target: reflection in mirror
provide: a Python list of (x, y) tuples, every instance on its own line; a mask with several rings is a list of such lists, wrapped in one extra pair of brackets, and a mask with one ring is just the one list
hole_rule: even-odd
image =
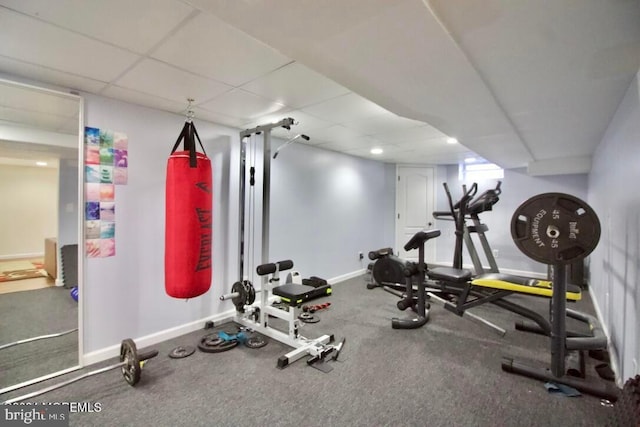
[(78, 250), (79, 210), (79, 180), (81, 99), (77, 96), (15, 83), (0, 79), (0, 391), (17, 384), (77, 366), (78, 362), (78, 303), (72, 295), (73, 288), (78, 285)]

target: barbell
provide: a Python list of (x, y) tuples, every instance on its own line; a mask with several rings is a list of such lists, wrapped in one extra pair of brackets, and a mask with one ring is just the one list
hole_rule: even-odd
[(120, 368), (124, 379), (129, 385), (134, 386), (140, 381), (143, 364), (148, 360), (158, 356), (158, 350), (152, 350), (139, 354), (137, 350), (135, 342), (131, 339), (126, 339), (122, 341), (120, 351), (120, 361), (119, 363), (88, 372), (79, 376), (25, 395), (8, 400), (2, 403), (7, 404), (21, 401), (35, 397), (66, 386), (88, 377), (96, 375), (112, 370)]

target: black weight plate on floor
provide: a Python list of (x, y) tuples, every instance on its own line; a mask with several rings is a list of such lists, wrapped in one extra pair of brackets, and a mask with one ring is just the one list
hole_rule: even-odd
[(306, 323), (317, 323), (321, 320), (320, 319), (319, 317), (312, 314), (307, 313), (303, 313), (298, 316), (299, 317), (297, 318)]
[(170, 354), (169, 352), (169, 357), (175, 359), (185, 358), (195, 353), (195, 347), (191, 346), (180, 346), (171, 350)]
[(235, 340), (226, 341), (221, 338), (219, 338), (217, 334), (210, 334), (203, 337), (198, 344), (198, 349), (204, 352), (211, 353), (217, 353), (227, 351), (237, 346), (239, 341)]
[(141, 373), (141, 367), (135, 342), (131, 339), (126, 339), (121, 342), (120, 358), (120, 362), (126, 362), (126, 365), (121, 368), (122, 374), (126, 382), (132, 386), (136, 384), (140, 381)]
[(261, 348), (267, 345), (268, 342), (266, 338), (260, 335), (255, 335), (248, 338), (245, 343), (246, 347), (254, 349)]
[(528, 199), (517, 208), (513, 215), (511, 223), (511, 235), (517, 247), (527, 256), (537, 261), (547, 264), (569, 264), (584, 258), (590, 254), (598, 244), (601, 230), (599, 220), (594, 210), (585, 202), (571, 195), (560, 193), (544, 193)]

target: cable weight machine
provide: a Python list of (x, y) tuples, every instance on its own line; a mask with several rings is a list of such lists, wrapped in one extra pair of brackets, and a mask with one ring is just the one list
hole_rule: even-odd
[[(293, 261), (287, 260), (271, 262), (269, 256), (271, 162), (272, 158), (271, 141), (271, 130), (282, 127), (288, 130), (295, 124), (293, 118), (286, 118), (277, 122), (260, 126), (240, 132), (239, 178), (238, 275), (239, 279), (232, 287), (232, 292), (221, 296), (221, 300), (232, 300), (236, 308), (236, 313), (231, 320), (242, 326), (293, 347), (294, 350), (279, 358), (277, 366), (283, 368), (306, 355), (321, 359), (335, 348), (330, 343), (334, 341), (333, 335), (323, 335), (314, 339), (307, 339), (300, 334), (300, 324), (301, 305), (310, 299), (314, 287), (298, 284), (280, 284), (280, 272), (293, 268)], [(260, 265), (254, 267), (253, 260), (255, 253), (256, 184), (256, 164), (258, 148), (257, 136), (262, 136), (262, 176), (261, 238)], [(282, 319), (288, 324), (286, 332), (270, 325), (270, 317)], [(286, 309), (271, 306), (272, 295), (281, 297), (283, 301), (288, 301)], [(309, 139), (306, 135), (296, 135), (279, 148), (276, 153), (286, 146), (300, 138)], [(254, 273), (262, 278), (261, 288), (256, 290), (253, 285)]]

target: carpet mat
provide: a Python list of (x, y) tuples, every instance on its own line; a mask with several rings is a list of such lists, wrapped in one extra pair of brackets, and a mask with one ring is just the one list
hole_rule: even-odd
[(47, 274), (43, 267), (43, 263), (39, 261), (19, 260), (0, 262), (0, 283), (5, 282), (26, 279), (40, 277), (47, 277)]

